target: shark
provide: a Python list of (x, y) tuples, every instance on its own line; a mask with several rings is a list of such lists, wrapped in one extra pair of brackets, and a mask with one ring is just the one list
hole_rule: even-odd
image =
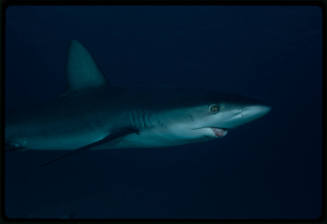
[(27, 150), (68, 150), (72, 152), (88, 150), (98, 150), (126, 148), (153, 148), (174, 146), (219, 139), (227, 135), (228, 131), (264, 116), (270, 111), (271, 107), (253, 99), (247, 97), (231, 94), (223, 94), (212, 90), (173, 88), (140, 88), (130, 89), (112, 85), (101, 71), (90, 52), (77, 40), (72, 40), (69, 45), (66, 68), (66, 74), (68, 87), (65, 93), (43, 104), (6, 114), (5, 119), (5, 143), (8, 151)]

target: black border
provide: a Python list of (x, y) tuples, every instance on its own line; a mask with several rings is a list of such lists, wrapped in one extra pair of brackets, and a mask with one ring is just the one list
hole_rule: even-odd
[[(2, 164), (0, 167), (0, 172), (2, 175), (0, 187), (0, 203), (1, 215), (0, 219), (1, 223), (44, 223), (48, 222), (55, 223), (92, 223), (96, 222), (105, 223), (115, 223), (156, 222), (160, 223), (179, 222), (200, 223), (204, 222), (219, 223), (327, 223), (326, 214), (327, 197), (326, 192), (327, 181), (326, 174), (326, 135), (326, 96), (326, 58), (326, 4), (327, 0), (304, 0), (300, 1), (290, 0), (278, 1), (270, 0), (258, 0), (254, 1), (238, 0), (163, 0), (2, 0), (0, 7), (1, 15), (1, 63), (0, 61), (1, 74), (0, 78), (1, 84), (1, 105), (4, 109), (5, 96), (5, 40), (6, 10), (9, 6), (27, 5), (46, 5), (48, 6), (55, 5), (130, 5), (134, 6), (143, 5), (162, 6), (177, 5), (198, 5), (235, 5), (244, 6), (248, 5), (271, 6), (294, 6), (298, 5), (317, 6), (321, 8), (322, 12), (322, 101), (322, 135), (323, 139), (322, 146), (323, 147), (322, 154), (322, 214), (318, 219), (190, 219), (186, 220), (180, 219), (159, 219), (155, 220), (151, 219), (124, 219), (120, 220), (116, 219), (32, 219), (14, 219), (6, 217), (5, 213), (4, 198), (5, 200), (4, 186), (5, 154), (3, 146), (0, 153), (0, 160)], [(1, 143), (4, 143), (4, 122), (5, 118), (3, 109), (0, 113), (1, 119), (0, 131), (1, 135)]]

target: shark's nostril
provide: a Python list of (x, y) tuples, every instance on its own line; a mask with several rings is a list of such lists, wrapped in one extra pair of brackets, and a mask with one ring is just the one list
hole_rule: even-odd
[(234, 118), (242, 118), (243, 116), (243, 109), (241, 109), (237, 111), (234, 113)]

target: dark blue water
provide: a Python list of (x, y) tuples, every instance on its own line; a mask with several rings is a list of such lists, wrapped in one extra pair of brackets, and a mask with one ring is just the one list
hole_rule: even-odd
[(65, 74), (66, 52), (71, 39), (78, 39), (90, 50), (102, 70), (114, 85), (129, 87), (141, 86), (195, 87), (234, 93), (260, 98), (273, 107), (266, 117), (234, 130), (222, 139), (212, 142), (157, 149), (136, 149), (88, 152), (82, 153), (52, 166), (35, 169), (39, 164), (61, 154), (54, 152), (17, 152), (6, 155), (5, 196), (6, 214), (10, 217), (133, 218), (219, 218), (311, 219), (320, 217), (321, 213), (322, 110), (322, 49), (321, 8), (312, 6), (131, 6), (81, 6), (31, 7), (18, 6), (7, 8), (6, 25), (6, 109), (16, 107), (26, 108), (32, 103), (45, 102), (62, 93), (66, 87)]

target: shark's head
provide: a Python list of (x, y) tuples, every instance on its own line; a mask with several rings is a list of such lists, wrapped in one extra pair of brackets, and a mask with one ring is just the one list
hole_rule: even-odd
[(162, 115), (170, 131), (184, 139), (195, 140), (224, 137), (228, 132), (228, 130), (235, 128), (259, 118), (268, 113), (272, 108), (257, 101), (243, 97), (209, 93), (211, 94), (204, 94), (200, 97), (193, 98), (185, 97), (178, 99), (180, 107), (176, 107), (165, 111)]

